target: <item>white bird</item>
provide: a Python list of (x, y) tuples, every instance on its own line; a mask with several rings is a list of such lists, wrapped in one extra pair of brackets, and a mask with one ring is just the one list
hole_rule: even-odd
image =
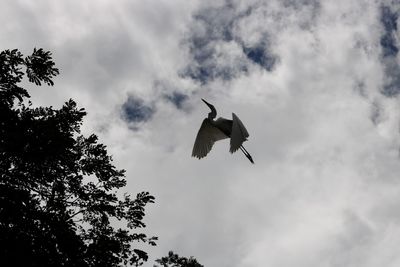
[(204, 119), (200, 128), (197, 135), (194, 145), (192, 153), (192, 157), (196, 157), (200, 159), (206, 156), (211, 150), (215, 142), (223, 139), (230, 138), (230, 152), (232, 153), (236, 151), (240, 148), (246, 157), (254, 164), (254, 162), (251, 156), (243, 146), (243, 142), (246, 141), (249, 135), (245, 127), (239, 118), (232, 112), (232, 121), (221, 117), (216, 120), (214, 120), (217, 114), (216, 110), (213, 105), (202, 99), (203, 102), (208, 105), (208, 106), (212, 111), (208, 114), (208, 118)]

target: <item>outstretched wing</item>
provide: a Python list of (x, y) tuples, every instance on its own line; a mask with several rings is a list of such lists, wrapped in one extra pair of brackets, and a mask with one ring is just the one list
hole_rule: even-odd
[(233, 119), (232, 124), (232, 128), (230, 144), (230, 152), (232, 153), (238, 150), (243, 143), (243, 142), (247, 140), (247, 137), (249, 137), (249, 135), (245, 127), (239, 118), (233, 113), (232, 112), (232, 117)]
[(192, 157), (196, 157), (200, 159), (206, 156), (211, 150), (213, 145), (216, 141), (228, 138), (224, 133), (217, 128), (212, 125), (208, 119), (204, 119), (202, 124), (198, 132), (194, 145), (192, 153)]

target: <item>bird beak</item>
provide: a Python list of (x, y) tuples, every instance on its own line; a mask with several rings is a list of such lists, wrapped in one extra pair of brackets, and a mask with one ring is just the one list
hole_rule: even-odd
[(201, 100), (211, 109), (212, 109), (214, 108), (215, 107), (203, 99)]

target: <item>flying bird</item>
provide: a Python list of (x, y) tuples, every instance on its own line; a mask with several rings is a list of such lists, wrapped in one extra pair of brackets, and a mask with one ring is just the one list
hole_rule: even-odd
[(216, 110), (214, 106), (203, 99), (202, 100), (211, 110), (207, 118), (204, 119), (200, 128), (197, 135), (192, 152), (192, 156), (200, 159), (206, 156), (211, 150), (215, 142), (223, 139), (230, 138), (230, 152), (233, 153), (237, 151), (240, 148), (244, 155), (254, 164), (254, 162), (251, 156), (243, 146), (243, 142), (246, 141), (249, 135), (245, 127), (239, 118), (232, 112), (232, 120), (226, 119), (221, 117), (215, 120), (217, 114)]

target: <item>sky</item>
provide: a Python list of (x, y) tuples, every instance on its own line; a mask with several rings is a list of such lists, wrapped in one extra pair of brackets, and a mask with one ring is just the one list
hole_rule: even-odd
[[(400, 66), (400, 2), (381, 0), (263, 0), (192, 0), (122, 0), (62, 1), (40, 0), (1, 0), (0, 8), (0, 50), (17, 48), (27, 55), (36, 47), (51, 51), (60, 73), (54, 87), (27, 85), (34, 104), (58, 107), (71, 98), (89, 112), (82, 127), (85, 134), (95, 133), (107, 147), (117, 168), (126, 169), (127, 187), (123, 189), (132, 195), (147, 190), (156, 197), (156, 202), (146, 209), (146, 234), (159, 236), (158, 246), (146, 249), (151, 256), (147, 266), (171, 250), (183, 256), (193, 256), (205, 266), (256, 267), (274, 266), (285, 267), (400, 266), (400, 153)], [(210, 110), (200, 99), (205, 99), (215, 106), (219, 116), (230, 118), (233, 111), (241, 119), (251, 136), (244, 145), (256, 161), (253, 166), (240, 152), (230, 154), (228, 140), (217, 142), (208, 156), (200, 160), (191, 157), (194, 140), (202, 121)]]

